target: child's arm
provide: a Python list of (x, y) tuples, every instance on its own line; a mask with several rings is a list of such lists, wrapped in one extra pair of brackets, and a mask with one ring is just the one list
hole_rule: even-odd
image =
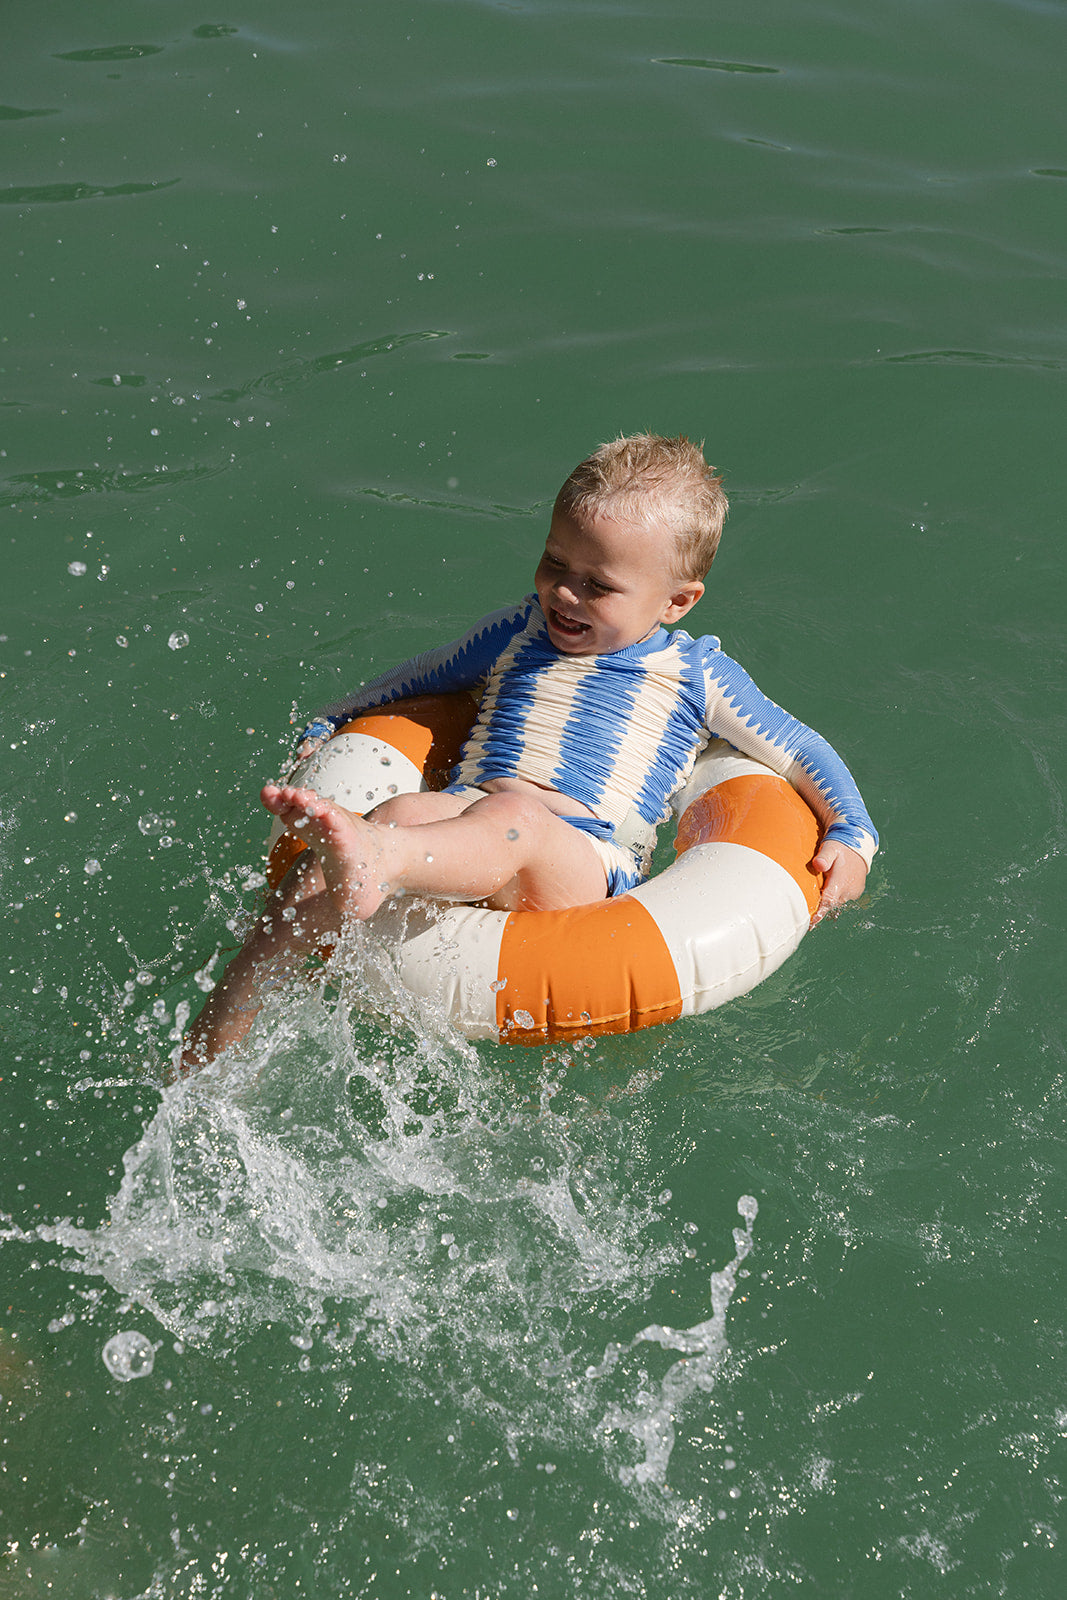
[(826, 740), (764, 696), (743, 668), (717, 649), (717, 641), (708, 640), (713, 647), (706, 660), (709, 731), (771, 768), (792, 784), (813, 809), (823, 828), (819, 848), (810, 866), (825, 875), (821, 899), (813, 921), (840, 910), (842, 906), (862, 893), (870, 864), (879, 840), (853, 777), (842, 759)]
[(484, 680), (491, 666), (512, 637), (524, 627), (530, 612), (529, 600), (483, 618), (461, 638), (408, 659), (345, 697), (320, 710), (301, 734), (295, 758), (304, 761), (339, 728), (361, 713), (419, 693), (442, 693), (475, 688)]

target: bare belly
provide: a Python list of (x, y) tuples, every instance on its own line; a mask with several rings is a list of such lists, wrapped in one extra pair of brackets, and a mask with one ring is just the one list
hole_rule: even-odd
[(562, 792), (520, 778), (502, 777), (484, 782), (480, 787), (489, 792), (507, 792), (525, 794), (537, 800), (550, 811), (559, 816), (581, 816), (594, 817), (595, 815), (588, 807)]

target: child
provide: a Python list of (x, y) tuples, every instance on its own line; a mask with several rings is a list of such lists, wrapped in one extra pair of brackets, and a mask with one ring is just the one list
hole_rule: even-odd
[(811, 805), (824, 830), (811, 868), (825, 875), (816, 921), (860, 894), (878, 840), (854, 782), (833, 748), (766, 698), (714, 638), (666, 632), (700, 600), (728, 506), (719, 480), (689, 440), (640, 435), (606, 444), (575, 469), (559, 492), (531, 597), (483, 620), (462, 639), (406, 662), (325, 711), (307, 729), (297, 754), (304, 759), (352, 716), (411, 694), (480, 689), (479, 714), (446, 790), (391, 798), (363, 819), (307, 789), (270, 783), (261, 792), (264, 806), (313, 848), (299, 859), (192, 1029), (184, 1060), (197, 1065), (243, 1037), (253, 1019), (263, 979), (335, 937), (346, 916), (368, 919), (387, 896), (405, 892), (482, 902), (499, 909), (560, 909), (624, 893), (646, 877), (657, 830), (707, 738), (718, 735), (788, 779)]

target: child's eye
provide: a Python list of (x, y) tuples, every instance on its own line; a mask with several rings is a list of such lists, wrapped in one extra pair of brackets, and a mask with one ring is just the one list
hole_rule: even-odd
[(590, 587), (599, 594), (608, 594), (613, 592), (610, 586), (595, 579), (590, 579)]

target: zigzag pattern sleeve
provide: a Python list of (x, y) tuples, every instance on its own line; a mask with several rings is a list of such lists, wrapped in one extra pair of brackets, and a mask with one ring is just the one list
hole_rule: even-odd
[(437, 693), (476, 688), (484, 682), (493, 663), (513, 636), (522, 630), (529, 618), (530, 603), (525, 601), (484, 617), (461, 638), (422, 653), (401, 663), (342, 699), (332, 702), (318, 712), (301, 735), (301, 739), (325, 737), (362, 713), (420, 693)]
[(851, 772), (828, 741), (766, 697), (741, 666), (716, 649), (706, 661), (709, 730), (784, 777), (806, 800), (821, 822), (824, 837), (843, 843), (857, 851), (869, 866), (878, 846), (878, 837)]

